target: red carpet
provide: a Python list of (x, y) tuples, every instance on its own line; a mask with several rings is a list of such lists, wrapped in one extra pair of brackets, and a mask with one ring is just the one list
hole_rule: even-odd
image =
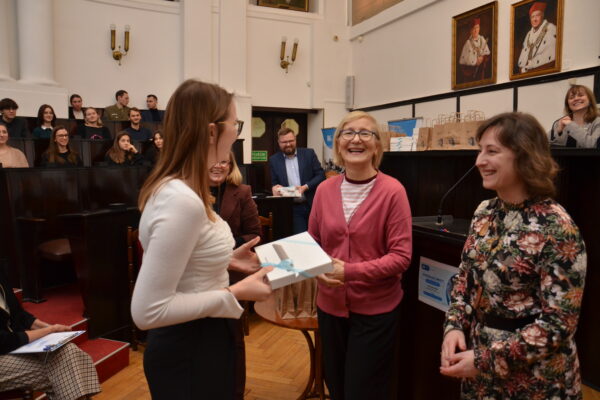
[[(37, 304), (27, 302), (22, 304), (26, 310), (41, 320), (52, 324), (57, 323), (71, 326), (73, 330), (87, 330), (87, 320), (82, 317), (84, 307), (80, 296), (79, 289), (75, 284), (52, 289), (45, 289), (43, 294), (47, 301)], [(88, 340), (88, 335), (84, 334), (75, 339), (74, 343), (91, 356), (97, 370), (100, 382), (104, 381), (129, 365), (129, 343), (99, 338), (101, 339)]]
[(83, 320), (83, 312), (84, 306), (77, 286), (72, 285), (51, 289), (44, 289), (43, 296), (49, 300), (45, 302), (37, 304), (28, 302), (23, 303), (24, 309), (44, 321), (52, 324), (56, 323), (71, 326)]

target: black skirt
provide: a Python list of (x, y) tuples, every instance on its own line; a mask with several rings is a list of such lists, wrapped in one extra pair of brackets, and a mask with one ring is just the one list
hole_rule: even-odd
[(144, 370), (153, 400), (172, 399), (184, 400), (193, 399), (230, 400), (234, 398), (235, 366), (234, 325), (237, 320), (218, 318), (205, 318), (162, 328), (153, 329), (148, 332), (147, 345), (144, 355)]

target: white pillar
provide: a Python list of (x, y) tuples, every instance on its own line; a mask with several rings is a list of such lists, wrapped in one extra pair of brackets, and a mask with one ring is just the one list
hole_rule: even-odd
[(213, 8), (212, 1), (182, 0), (182, 8), (181, 12), (182, 20), (183, 60), (183, 79), (194, 78), (212, 82), (218, 81), (212, 70), (213, 60)]
[(3, 49), (3, 55), (0, 59), (0, 81), (10, 81), (15, 80), (11, 77), (10, 70), (10, 49), (9, 42), (11, 35), (9, 33), (10, 25), (8, 24), (9, 18), (12, 18), (11, 12), (11, 8), (9, 7), (8, 0), (0, 0), (0, 49)]
[(245, 95), (247, 90), (246, 80), (247, 50), (246, 46), (247, 30), (247, 20), (246, 13), (248, 4), (248, 0), (220, 0), (219, 39), (219, 52), (218, 56), (219, 64), (219, 84), (227, 89), (243, 95)]
[(17, 17), (19, 52), (20, 83), (48, 85), (58, 85), (54, 80), (53, 22), (53, 0), (17, 0)]

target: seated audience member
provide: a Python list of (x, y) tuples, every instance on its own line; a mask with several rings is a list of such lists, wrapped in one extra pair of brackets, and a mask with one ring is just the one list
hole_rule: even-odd
[(147, 163), (153, 166), (157, 162), (160, 155), (161, 150), (163, 146), (163, 139), (161, 131), (158, 130), (154, 133), (152, 141), (153, 145), (144, 155), (144, 158)]
[(76, 135), (84, 139), (110, 139), (111, 136), (108, 128), (102, 125), (97, 112), (96, 109), (92, 107), (88, 107), (85, 111), (85, 115), (84, 124), (77, 127)]
[(23, 152), (20, 150), (8, 145), (9, 133), (6, 124), (2, 121), (0, 121), (0, 163), (3, 168), (25, 168), (29, 167), (27, 160)]
[(129, 135), (126, 131), (120, 131), (117, 135), (112, 146), (105, 155), (105, 162), (110, 166), (128, 166), (139, 165), (142, 163), (143, 159), (136, 148), (131, 142), (131, 139)]
[(153, 94), (149, 94), (147, 97), (147, 104), (148, 110), (142, 110), (141, 113), (142, 117), (142, 121), (147, 122), (162, 122), (164, 115), (164, 110), (158, 110), (157, 100), (157, 96)]
[(17, 103), (12, 99), (8, 98), (3, 98), (5, 99), (0, 100), (0, 112), (2, 115), (1, 119), (5, 124), (10, 136), (14, 138), (24, 138), (29, 136), (29, 132), (27, 126), (26, 119), (16, 117), (16, 114), (18, 107)]
[(129, 102), (129, 98), (128, 93), (124, 90), (120, 90), (115, 93), (116, 103), (113, 105), (105, 108), (103, 116), (107, 119), (111, 121), (128, 121), (129, 117), (129, 107), (127, 106)]
[(78, 154), (74, 150), (70, 149), (69, 142), (69, 133), (63, 125), (58, 125), (53, 130), (48, 149), (42, 154), (41, 167), (60, 168), (67, 167), (81, 167), (83, 164)]
[(69, 119), (84, 120), (85, 116), (85, 110), (82, 106), (82, 97), (77, 94), (72, 94), (70, 97), (70, 102), (69, 113), (68, 115)]
[(0, 391), (6, 391), (29, 386), (34, 390), (46, 393), (51, 399), (87, 399), (101, 390), (96, 371), (91, 357), (74, 344), (69, 343), (45, 355), (33, 354), (20, 354), (12, 355), (8, 353), (30, 342), (43, 337), (51, 333), (69, 331), (70, 327), (58, 324), (51, 325), (36, 318), (22, 308), (14, 294), (12, 289), (4, 275), (0, 272)]
[(56, 116), (54, 111), (52, 107), (48, 104), (44, 104), (38, 109), (37, 121), (37, 125), (33, 132), (33, 137), (38, 138), (42, 138), (46, 139), (51, 137), (53, 132), (53, 128), (55, 124), (56, 120)]
[(564, 102), (565, 108), (565, 116), (555, 121), (549, 134), (551, 144), (562, 146), (576, 147), (581, 148), (593, 148), (598, 147), (600, 136), (600, 116), (593, 92), (585, 86), (581, 85), (572, 85), (567, 92)]
[(129, 115), (130, 127), (126, 128), (125, 131), (128, 132), (132, 140), (137, 141), (146, 141), (151, 139), (152, 135), (150, 130), (141, 126), (141, 117), (140, 110), (134, 107), (129, 110)]

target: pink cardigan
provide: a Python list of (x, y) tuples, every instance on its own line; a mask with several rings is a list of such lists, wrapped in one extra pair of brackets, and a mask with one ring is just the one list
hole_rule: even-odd
[(320, 283), (317, 298), (317, 304), (320, 309), (335, 316), (347, 317), (350, 312), (368, 315), (380, 314), (393, 310), (401, 301), (403, 294), (401, 283), (402, 273), (407, 270), (411, 262), (412, 246), (412, 221), (409, 203), (404, 187), (394, 178), (379, 172), (372, 190), (351, 219), (348, 225), (345, 220), (342, 206), (341, 187), (344, 175), (328, 179), (318, 186), (309, 220), (309, 233), (331, 257), (339, 258), (345, 262), (345, 284), (338, 288), (330, 288)]

